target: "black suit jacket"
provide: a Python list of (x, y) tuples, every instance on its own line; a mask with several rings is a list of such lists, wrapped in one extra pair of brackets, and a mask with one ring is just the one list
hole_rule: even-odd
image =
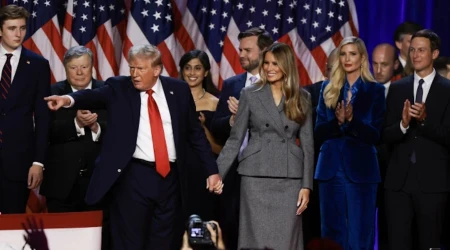
[(43, 98), (50, 95), (50, 71), (49, 62), (42, 57), (22, 47), (22, 49), (16, 73), (12, 82), (7, 99), (0, 102), (0, 126), (3, 132), (3, 140), (1, 153), (1, 157), (4, 173), (7, 178), (16, 181), (27, 182), (29, 169), (33, 162), (39, 162), (45, 164), (45, 160), (47, 149), (48, 132), (50, 121), (50, 112)]
[(424, 192), (445, 192), (450, 190), (450, 157), (449, 153), (450, 141), (450, 81), (436, 73), (426, 100), (426, 108), (427, 116), (425, 122), (420, 123), (412, 119), (406, 134), (401, 131), (400, 124), (404, 102), (407, 98), (412, 103), (414, 103), (413, 89), (414, 75), (403, 78), (390, 86), (387, 102), (386, 122), (384, 128), (382, 138), (391, 148), (389, 165), (387, 171), (385, 183), (385, 188), (390, 190), (399, 191), (403, 186), (411, 163), (410, 160), (412, 152), (415, 151), (416, 157), (416, 164), (418, 171), (419, 187)]
[[(76, 109), (60, 109), (52, 114), (52, 118), (49, 141), (49, 151), (47, 159), (46, 169), (44, 172), (44, 179), (39, 192), (47, 197), (63, 200), (67, 198), (79, 174), (79, 169), (88, 169), (87, 174), (91, 173), (94, 167), (95, 161), (100, 151), (102, 138), (106, 131), (106, 109), (91, 110), (92, 113), (97, 113), (98, 117), (97, 121), (101, 128), (101, 132), (99, 140), (95, 143), (92, 139), (91, 131), (86, 126), (85, 131), (85, 136), (78, 137), (74, 121), (77, 111)], [(54, 84), (51, 89), (53, 95), (65, 95), (73, 92), (69, 82), (66, 80)], [(92, 79), (92, 89), (103, 87), (103, 81)]]
[[(136, 142), (138, 134), (141, 102), (140, 91), (135, 88), (130, 77), (121, 76), (109, 78), (105, 83), (105, 87), (91, 90), (82, 90), (71, 94), (75, 101), (74, 109), (90, 109), (104, 107), (108, 109), (108, 129), (104, 135), (101, 152), (92, 176), (86, 198), (87, 204), (94, 204), (104, 197), (120, 176), (131, 160), (136, 147)], [(218, 173), (217, 165), (213, 154), (197, 115), (195, 106), (189, 86), (185, 82), (172, 78), (160, 76), (161, 81), (171, 116), (173, 133), (177, 160), (177, 173), (180, 184), (183, 205), (186, 204), (186, 169), (186, 155), (188, 144), (199, 156), (200, 164), (206, 168), (209, 175)]]

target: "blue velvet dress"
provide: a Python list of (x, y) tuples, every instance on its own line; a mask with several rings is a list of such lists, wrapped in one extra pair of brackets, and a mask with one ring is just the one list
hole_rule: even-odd
[(350, 101), (353, 107), (353, 116), (352, 121), (339, 125), (335, 116), (335, 109), (331, 109), (325, 106), (323, 95), (324, 88), (328, 85), (329, 81), (324, 82), (322, 88), (317, 110), (317, 120), (315, 128), (315, 135), (322, 143), (316, 168), (315, 179), (319, 180), (319, 193), (321, 216), (321, 225), (322, 237), (336, 241), (345, 249), (373, 249), (375, 224), (376, 194), (378, 184), (381, 179), (374, 145), (378, 142), (384, 117), (385, 107), (385, 101), (384, 88), (381, 84), (369, 82), (363, 82), (360, 77), (351, 88), (346, 80), (338, 101), (347, 100), (347, 90), (352, 91), (352, 97)]

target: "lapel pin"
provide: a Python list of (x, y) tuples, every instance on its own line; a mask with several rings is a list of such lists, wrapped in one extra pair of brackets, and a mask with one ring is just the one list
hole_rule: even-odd
[(25, 62), (28, 64), (30, 64), (30, 61)]
[(170, 91), (170, 94), (173, 95), (174, 94), (173, 91)]

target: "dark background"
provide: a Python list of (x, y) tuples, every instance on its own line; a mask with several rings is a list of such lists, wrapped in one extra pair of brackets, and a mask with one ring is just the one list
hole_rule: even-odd
[(450, 0), (354, 0), (356, 6), (358, 18), (360, 36), (365, 42), (370, 56), (373, 49), (377, 44), (387, 42), (395, 45), (393, 41), (393, 35), (397, 26), (404, 21), (412, 21), (420, 24), (425, 28), (430, 29), (437, 33), (441, 39), (441, 45), (440, 56), (450, 56)]

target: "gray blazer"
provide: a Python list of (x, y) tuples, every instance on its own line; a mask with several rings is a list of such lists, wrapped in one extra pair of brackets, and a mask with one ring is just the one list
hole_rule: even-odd
[[(314, 149), (312, 119), (310, 111), (305, 122), (301, 125), (287, 118), (283, 111), (284, 107), (284, 96), (277, 108), (274, 102), (270, 86), (268, 84), (260, 89), (260, 85), (254, 85), (244, 88), (241, 93), (237, 115), (229, 137), (217, 160), (220, 174), (222, 178), (226, 175), (239, 153), (240, 147), (246, 135), (247, 129), (249, 132), (249, 139), (248, 144), (240, 156), (238, 170), (239, 174), (249, 176), (292, 178), (302, 178), (302, 187), (312, 189), (313, 185), (314, 159)], [(300, 138), (300, 146), (296, 146), (296, 138)], [(302, 90), (305, 95), (310, 99), (310, 95), (306, 91)]]

